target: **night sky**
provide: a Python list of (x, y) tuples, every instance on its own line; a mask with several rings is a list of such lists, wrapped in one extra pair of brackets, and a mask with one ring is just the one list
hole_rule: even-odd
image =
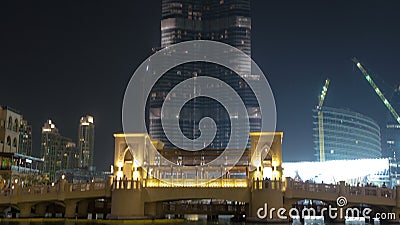
[[(94, 115), (96, 124), (95, 145), (95, 164), (99, 169), (108, 170), (113, 158), (113, 133), (122, 131), (121, 118), (121, 108), (126, 85), (137, 66), (151, 54), (151, 48), (160, 46), (160, 31), (161, 1), (22, 1), (0, 2), (0, 103), (19, 110), (33, 126), (34, 153), (39, 156), (41, 128), (46, 119), (51, 118), (64, 136), (77, 140), (79, 118), (86, 114)], [(383, 127), (388, 116), (388, 111), (350, 59), (355, 55), (374, 75), (374, 79), (389, 98), (395, 86), (400, 84), (400, 1), (296, 1), (270, 1), (252, 0), (252, 57), (265, 73), (275, 95), (278, 119), (277, 130), (285, 131), (283, 153), (284, 161), (315, 160), (312, 130), (312, 110), (317, 103), (317, 98), (326, 77), (332, 79), (324, 105), (333, 107), (348, 108), (371, 117)]]

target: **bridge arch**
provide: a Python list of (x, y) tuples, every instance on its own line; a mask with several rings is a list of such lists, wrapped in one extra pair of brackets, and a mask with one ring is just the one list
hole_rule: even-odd
[(250, 203), (250, 194), (248, 188), (212, 188), (208, 187), (200, 188), (202, 187), (194, 188), (183, 188), (177, 187), (175, 188), (147, 188), (143, 191), (144, 197), (144, 202), (154, 202), (175, 201), (179, 200), (202, 199), (218, 199), (230, 201), (243, 202)]
[(124, 176), (123, 179), (127, 179), (130, 180), (132, 179), (133, 169), (133, 160), (134, 160), (132, 151), (130, 147), (126, 145), (123, 155), (123, 172)]
[(39, 202), (31, 206), (31, 211), (37, 216), (44, 217), (49, 215), (45, 215), (49, 213), (51, 214), (51, 217), (55, 217), (56, 214), (62, 214), (62, 217), (65, 213), (65, 203), (61, 201), (42, 201), (44, 202)]
[(14, 204), (9, 205), (0, 207), (0, 211), (2, 215), (7, 216), (7, 214), (11, 214), (12, 217), (15, 217), (17, 212), (20, 212), (20, 210), (18, 206)]
[(201, 199), (218, 199), (236, 202), (240, 202), (246, 204), (250, 203), (250, 189), (243, 187), (228, 187), (224, 188), (216, 187), (195, 187), (191, 188), (183, 187), (144, 187), (146, 188), (132, 189), (128, 191), (121, 191), (117, 190), (112, 193), (112, 200), (111, 214), (114, 215), (118, 212), (119, 216), (141, 216), (145, 215), (145, 209), (144, 205), (150, 205), (145, 207), (149, 209), (152, 204), (152, 212), (148, 214), (150, 215), (156, 216), (157, 206), (162, 202), (184, 200)]

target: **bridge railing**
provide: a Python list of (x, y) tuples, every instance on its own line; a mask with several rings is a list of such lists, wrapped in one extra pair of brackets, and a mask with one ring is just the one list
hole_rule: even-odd
[(261, 180), (257, 179), (252, 181), (252, 189), (255, 190), (267, 189), (280, 190), (282, 191), (285, 190), (286, 184), (286, 182), (281, 180), (271, 180), (265, 179)]
[(337, 184), (332, 184), (316, 183), (296, 181), (287, 177), (285, 185), (284, 190), (288, 189), (292, 190), (308, 192), (309, 193), (315, 192), (336, 193), (341, 195), (358, 196), (372, 196), (382, 198), (396, 198), (396, 190), (384, 187), (380, 187), (374, 186), (375, 187), (363, 186), (351, 186), (346, 184), (342, 181)]
[(336, 192), (336, 185), (317, 184), (305, 182), (294, 181), (289, 179), (283, 180), (277, 180), (263, 179), (261, 180), (257, 179), (252, 181), (252, 189), (260, 190), (261, 189), (269, 189), (285, 191), (287, 189), (298, 190), (310, 192)]
[(309, 193), (317, 193), (315, 192), (324, 193), (335, 193), (343, 195), (360, 196), (372, 196), (382, 198), (396, 198), (396, 190), (384, 187), (379, 187), (357, 186), (357, 187), (346, 185), (345, 182), (340, 182), (337, 184), (332, 184), (316, 183), (308, 182), (296, 181), (290, 178), (287, 178), (283, 180), (253, 180), (252, 185), (252, 189), (258, 190), (265, 189), (272, 189), (284, 191), (289, 190), (293, 191), (297, 191)]
[(5, 196), (24, 195), (39, 195), (51, 193), (56, 193), (60, 190), (59, 189), (58, 185), (53, 185), (55, 186), (49, 185), (35, 185), (33, 186), (23, 186), (25, 187), (19, 186), (15, 186), (11, 188), (8, 188), (8, 191), (4, 192), (6, 193)]
[(169, 179), (154, 179), (132, 180), (117, 180), (113, 182), (112, 187), (114, 189), (131, 189), (150, 188), (161, 187), (165, 188), (172, 187), (211, 187), (220, 188), (239, 187), (244, 188), (249, 186), (247, 178), (239, 179), (241, 178), (236, 179), (228, 178), (224, 179), (220, 178), (210, 181), (206, 179), (189, 179), (176, 179), (175, 180)]
[(24, 185), (26, 186), (18, 185), (14, 185), (11, 187), (2, 189), (1, 192), (0, 198), (5, 197), (12, 197), (18, 195), (42, 195), (54, 193), (69, 192), (82, 192), (89, 191), (106, 190), (110, 188), (111, 186), (109, 181), (94, 182), (76, 183), (72, 184), (65, 181), (60, 182), (53, 185)]
[(364, 196), (372, 196), (384, 198), (396, 198), (396, 190), (394, 189), (383, 187), (358, 187), (346, 186), (345, 190), (349, 195)]
[(68, 188), (70, 192), (74, 191), (78, 191), (82, 192), (85, 191), (102, 190), (106, 189), (107, 183), (105, 182), (87, 182), (85, 183), (80, 183), (68, 184)]
[(298, 190), (308, 192), (317, 192), (334, 193), (338, 193), (339, 191), (338, 186), (333, 184), (315, 183), (306, 182), (296, 181), (289, 179), (287, 179), (287, 184), (286, 189)]

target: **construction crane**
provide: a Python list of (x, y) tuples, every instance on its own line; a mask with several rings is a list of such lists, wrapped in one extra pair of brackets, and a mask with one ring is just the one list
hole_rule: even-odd
[(357, 66), (358, 68), (362, 73), (373, 88), (377, 94), (394, 117), (399, 124), (400, 124), (400, 117), (393, 107), (380, 90), (372, 79), (371, 77), (363, 67), (359, 61), (354, 57), (353, 56), (352, 60)]
[(324, 139), (324, 132), (323, 115), (322, 108), (327, 92), (330, 81), (331, 80), (327, 79), (326, 80), (320, 95), (318, 96), (319, 102), (317, 106), (318, 114), (318, 124), (319, 138), (319, 142), (320, 160), (321, 162), (325, 161)]

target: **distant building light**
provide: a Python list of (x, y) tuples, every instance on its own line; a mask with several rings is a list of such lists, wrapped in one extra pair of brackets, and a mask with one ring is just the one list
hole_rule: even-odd
[(90, 123), (94, 123), (94, 120), (92, 116), (88, 116), (88, 122)]

